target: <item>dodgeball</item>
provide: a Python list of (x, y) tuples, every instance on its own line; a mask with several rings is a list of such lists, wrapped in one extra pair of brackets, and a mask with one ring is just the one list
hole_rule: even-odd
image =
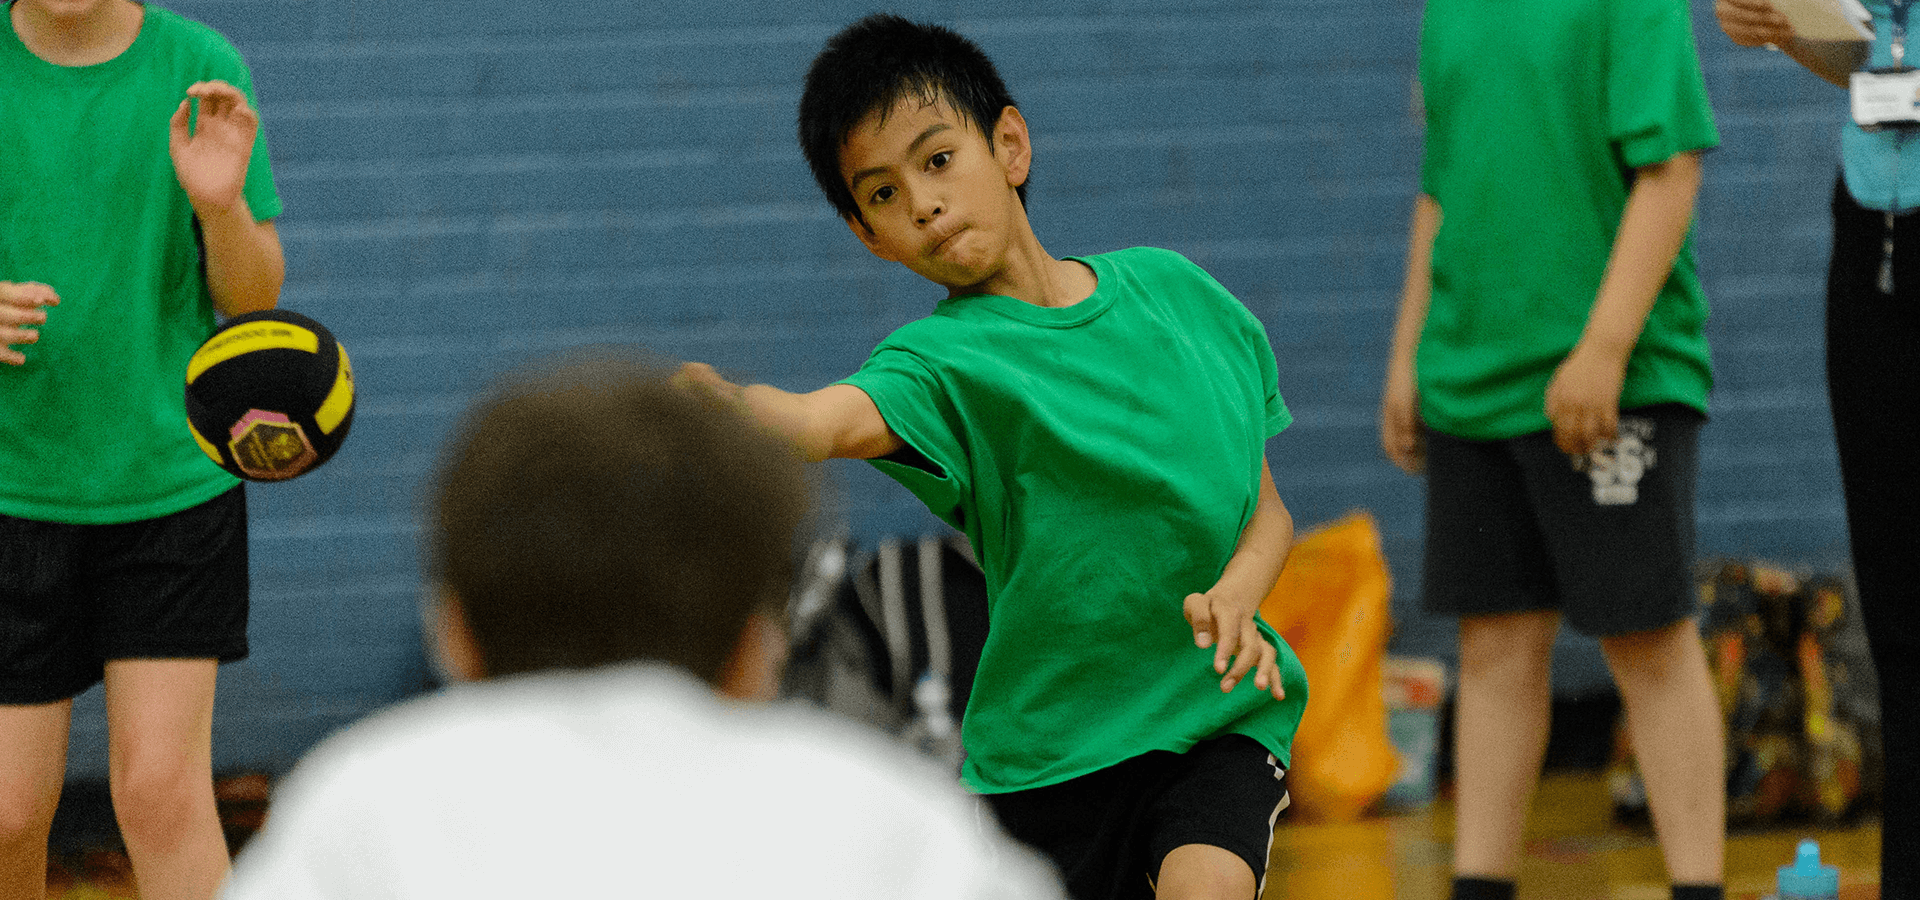
[(348, 354), (325, 327), (309, 317), (283, 310), (267, 310), (233, 317), (191, 356), (185, 378), (185, 404), (189, 426), (199, 447), (215, 463), (236, 476), (253, 481), (283, 481), (313, 470), (334, 455), (350, 429), (356, 396)]

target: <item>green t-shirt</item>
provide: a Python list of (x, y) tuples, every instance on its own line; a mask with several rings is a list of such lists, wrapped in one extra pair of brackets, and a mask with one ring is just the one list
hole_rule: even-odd
[[(1545, 430), (1544, 393), (1553, 371), (1578, 342), (1600, 285), (1636, 168), (1716, 145), (1718, 140), (1695, 50), (1687, 0), (1428, 0), (1423, 26), (1419, 70), (1427, 123), (1421, 188), (1441, 206), (1442, 223), (1432, 250), (1432, 301), (1415, 362), (1423, 418), (1438, 431), (1472, 439), (1499, 439)], [(1703, 327), (1707, 313), (1689, 235), (1630, 359), (1622, 407), (1679, 401), (1704, 411), (1712, 379)]]
[[(141, 30), (130, 48), (114, 60), (83, 68), (52, 65), (31, 54), (12, 29), (10, 16), (0, 19), (0, 177), (0, 281), (46, 282), (60, 296), (35, 344), (21, 346), (28, 363), (0, 370), (0, 514), (47, 521), (112, 524), (170, 514), (205, 501), (239, 483), (204, 456), (189, 434), (182, 391), (188, 357), (216, 327), (191, 207), (174, 174), (168, 150), (169, 121), (192, 82), (224, 79), (252, 95), (251, 77), (236, 50), (215, 31), (148, 3)], [(255, 143), (244, 194), (255, 217), (264, 221), (280, 213), (263, 137)]]
[(1278, 647), (1287, 699), (1278, 703), (1246, 679), (1230, 694), (1221, 694), (1210, 651), (1196, 648), (1181, 609), (1185, 597), (1215, 584), (1256, 506), (1265, 441), (1292, 421), (1278, 390), (1274, 355), (1259, 321), (1214, 279), (1177, 253), (1135, 249), (1084, 258), (1099, 280), (1094, 294), (1070, 308), (1041, 308), (1005, 296), (977, 295), (944, 300), (930, 316), (894, 331), (847, 382), (865, 390), (910, 450), (874, 463), (970, 538), (987, 576), (990, 628), (963, 726), (966, 784), (988, 794), (1055, 784), (1153, 750), (1183, 751), (1199, 740), (1231, 732), (1252, 736), (1285, 762), (1306, 698), (1305, 676), (1290, 649), (1263, 621), (1261, 631)]

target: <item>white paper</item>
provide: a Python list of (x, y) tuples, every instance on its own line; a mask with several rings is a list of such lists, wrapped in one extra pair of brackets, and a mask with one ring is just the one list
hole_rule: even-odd
[(1865, 23), (1870, 20), (1870, 16), (1858, 0), (1771, 0), (1774, 7), (1788, 18), (1797, 36), (1803, 39), (1826, 41), (1861, 41), (1871, 39), (1872, 35)]

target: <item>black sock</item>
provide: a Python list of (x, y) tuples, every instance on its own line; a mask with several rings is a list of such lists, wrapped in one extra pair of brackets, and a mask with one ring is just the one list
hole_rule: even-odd
[(1455, 877), (1452, 883), (1451, 900), (1514, 900), (1516, 893), (1516, 885), (1514, 881), (1468, 877)]
[(1722, 884), (1675, 884), (1672, 888), (1672, 900), (1724, 900), (1724, 890)]

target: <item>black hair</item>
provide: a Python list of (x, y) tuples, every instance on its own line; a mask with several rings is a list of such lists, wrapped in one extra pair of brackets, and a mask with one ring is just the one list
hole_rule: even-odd
[[(914, 97), (929, 103), (946, 100), (964, 121), (979, 130), (993, 147), (992, 131), (1006, 107), (1018, 107), (990, 59), (975, 43), (944, 27), (915, 23), (894, 14), (873, 14), (854, 23), (831, 38), (809, 68), (799, 109), (798, 128), (800, 145), (818, 184), (843, 219), (860, 220), (860, 212), (840, 169), (840, 153), (849, 135), (862, 120), (876, 111), (884, 118), (900, 100)], [(1017, 188), (1018, 198), (1025, 204), (1026, 183)]]
[(810, 492), (802, 462), (789, 446), (706, 393), (673, 384), (664, 365), (608, 351), (596, 351), (548, 362), (543, 371), (513, 376), (470, 411), (456, 435), (430, 495), (429, 566), (464, 614), (485, 675), (502, 676), (552, 669), (577, 669), (635, 660), (663, 660), (714, 683), (737, 646), (750, 613), (783, 606)]

